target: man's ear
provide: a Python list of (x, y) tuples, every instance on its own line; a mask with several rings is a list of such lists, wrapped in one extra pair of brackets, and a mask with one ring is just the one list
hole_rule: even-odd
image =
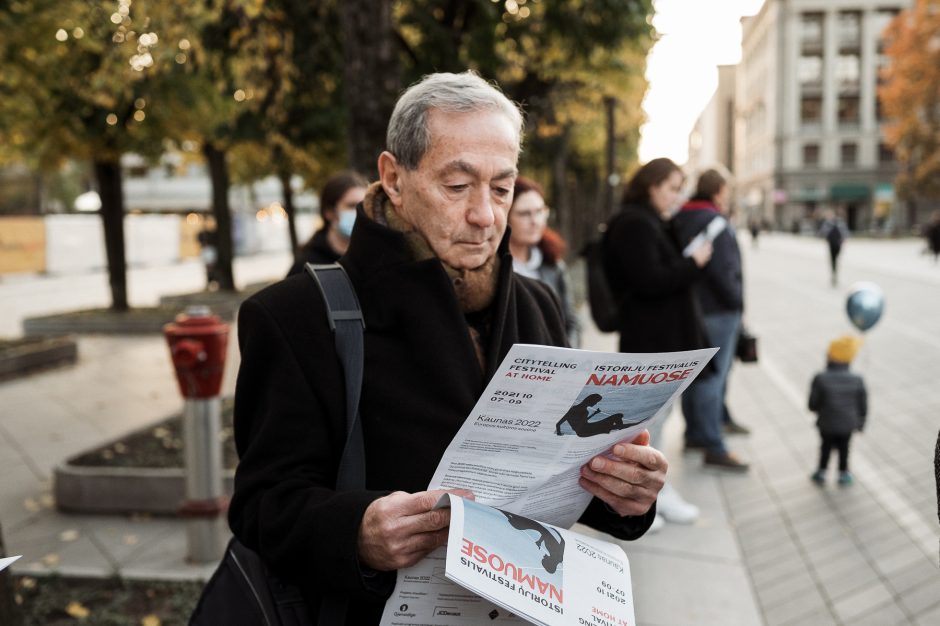
[(401, 184), (401, 179), (402, 169), (396, 158), (389, 151), (383, 151), (379, 157), (378, 162), (379, 179), (386, 194), (392, 204), (396, 209), (400, 208), (402, 203)]

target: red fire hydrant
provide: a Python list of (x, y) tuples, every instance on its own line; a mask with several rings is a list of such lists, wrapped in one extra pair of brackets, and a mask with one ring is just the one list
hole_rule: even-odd
[(221, 408), (220, 394), (229, 330), (229, 326), (205, 306), (192, 306), (176, 317), (175, 322), (165, 325), (164, 332), (170, 351), (181, 393), (184, 397), (183, 434), (185, 478), (185, 498), (179, 509), (179, 515), (188, 518), (188, 559), (196, 563), (209, 563), (218, 561), (223, 553), (226, 534), (225, 521), (228, 499), (224, 492), (220, 438)]

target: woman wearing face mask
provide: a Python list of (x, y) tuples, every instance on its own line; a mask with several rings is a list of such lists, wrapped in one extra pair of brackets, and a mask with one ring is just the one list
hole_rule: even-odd
[(363, 200), (368, 183), (364, 177), (353, 171), (343, 171), (331, 176), (324, 185), (320, 197), (320, 210), (324, 226), (314, 234), (309, 241), (300, 247), (295, 255), (294, 263), (289, 272), (288, 276), (304, 271), (305, 263), (328, 264), (336, 261), (346, 252), (356, 215), (356, 207)]
[[(620, 304), (620, 352), (664, 352), (697, 349), (707, 346), (692, 287), (703, 275), (702, 269), (711, 258), (712, 246), (706, 242), (688, 258), (683, 256), (670, 218), (678, 207), (683, 178), (680, 168), (669, 159), (659, 158), (651, 161), (639, 169), (628, 182), (622, 201), (621, 210), (609, 223), (603, 243), (605, 269), (612, 289)], [(664, 520), (680, 523), (693, 523), (699, 514), (697, 507), (688, 503), (668, 483), (661, 492), (657, 504), (657, 521), (652, 528), (660, 528)], [(651, 445), (660, 449), (662, 421), (651, 429)]]
[(513, 258), (513, 266), (516, 273), (543, 281), (555, 291), (562, 303), (569, 343), (573, 347), (580, 347), (580, 327), (574, 307), (565, 265), (563, 260), (566, 245), (560, 234), (547, 227), (549, 209), (545, 204), (543, 190), (539, 184), (528, 178), (520, 176), (515, 181), (513, 202), (508, 218), (508, 223), (511, 229), (509, 248)]

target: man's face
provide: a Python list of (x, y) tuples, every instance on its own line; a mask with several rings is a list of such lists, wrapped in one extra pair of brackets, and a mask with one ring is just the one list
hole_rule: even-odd
[(383, 183), (396, 212), (426, 238), (437, 257), (450, 266), (459, 269), (473, 269), (482, 265), (494, 255), (505, 231), (508, 211), (511, 206), (519, 147), (518, 138), (511, 122), (504, 114), (494, 111), (484, 111), (469, 113), (450, 113), (431, 108), (428, 113), (431, 144), (415, 170), (409, 171), (395, 163), (390, 166), (396, 169), (397, 183), (388, 183), (383, 175)]

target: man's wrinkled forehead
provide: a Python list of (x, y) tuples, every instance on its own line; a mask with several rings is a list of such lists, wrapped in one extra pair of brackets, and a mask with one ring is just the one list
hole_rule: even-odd
[[(455, 159), (444, 164), (437, 172), (439, 175), (444, 176), (456, 173), (463, 173), (475, 178), (482, 178), (482, 173), (478, 167), (462, 159)], [(493, 175), (492, 179), (497, 181), (502, 180), (511, 180), (517, 178), (518, 172), (516, 167), (501, 169)]]

